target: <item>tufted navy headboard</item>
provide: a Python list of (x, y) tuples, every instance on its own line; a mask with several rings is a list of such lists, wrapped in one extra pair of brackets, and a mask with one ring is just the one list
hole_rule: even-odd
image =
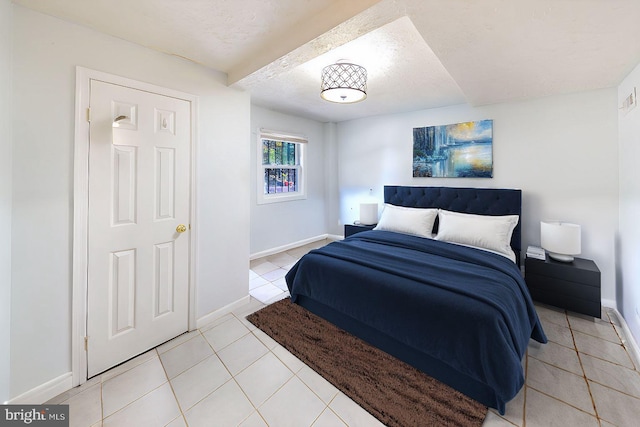
[[(385, 203), (406, 207), (429, 208), (436, 208), (465, 213), (488, 215), (521, 215), (521, 190), (510, 189), (465, 188), (447, 187), (384, 186), (384, 199)], [(514, 231), (511, 240), (511, 246), (516, 255), (516, 263), (520, 266), (521, 240), (521, 217)], [(438, 229), (436, 221), (434, 232)]]

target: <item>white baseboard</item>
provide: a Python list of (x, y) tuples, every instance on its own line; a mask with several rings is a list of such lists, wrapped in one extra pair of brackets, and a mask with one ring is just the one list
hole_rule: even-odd
[[(311, 243), (329, 238), (333, 239), (335, 237), (332, 235), (325, 234), (306, 239), (296, 242), (255, 253), (250, 255), (250, 260), (252, 260), (260, 258), (296, 248)], [(338, 239), (334, 240), (342, 239), (342, 236), (338, 236)]]
[[(603, 300), (602, 305), (613, 310), (613, 313), (621, 328), (624, 336), (623, 341), (624, 346), (627, 348), (632, 358), (635, 365), (640, 367), (640, 348), (633, 335), (625, 319), (617, 309), (614, 301), (607, 300)], [(610, 302), (613, 305), (609, 305)]]
[(601, 299), (601, 305), (608, 308), (611, 308), (617, 311), (617, 304), (615, 300), (605, 299)]
[(224, 307), (214, 311), (206, 315), (201, 317), (196, 320), (196, 328), (200, 328), (205, 325), (245, 305), (249, 304), (250, 300), (250, 296), (248, 295)]
[(4, 403), (13, 404), (42, 404), (64, 392), (69, 390), (73, 387), (72, 382), (72, 373), (68, 372), (28, 391)]
[[(36, 387), (18, 396), (11, 399), (3, 404), (42, 404), (64, 392), (73, 388), (72, 373), (69, 372), (62, 375)], [(234, 310), (250, 303), (250, 296), (248, 295), (224, 307), (197, 319), (195, 327), (199, 328), (206, 324), (215, 320)]]

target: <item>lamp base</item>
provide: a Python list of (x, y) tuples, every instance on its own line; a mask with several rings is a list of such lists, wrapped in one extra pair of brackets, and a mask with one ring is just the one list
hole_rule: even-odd
[(549, 252), (549, 257), (557, 261), (570, 263), (569, 262), (574, 262), (574, 257), (570, 255), (559, 254), (555, 253)]

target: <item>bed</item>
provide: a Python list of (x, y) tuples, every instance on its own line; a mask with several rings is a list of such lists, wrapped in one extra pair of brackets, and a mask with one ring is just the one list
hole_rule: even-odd
[[(286, 279), (292, 301), (484, 404), (504, 413), (506, 403), (516, 395), (524, 383), (522, 362), (530, 337), (545, 344), (546, 338), (519, 269), (521, 190), (427, 187), (384, 186), (385, 209), (377, 229), (362, 232), (310, 252), (301, 258), (287, 274)], [(455, 243), (426, 237), (439, 232), (438, 237), (459, 234), (474, 221), (492, 221), (503, 226), (504, 218), (511, 222), (506, 247), (488, 251), (469, 246), (464, 239)], [(431, 226), (425, 236), (387, 226), (399, 222), (403, 224), (419, 224), (420, 230)], [(394, 212), (401, 216), (390, 222)]]

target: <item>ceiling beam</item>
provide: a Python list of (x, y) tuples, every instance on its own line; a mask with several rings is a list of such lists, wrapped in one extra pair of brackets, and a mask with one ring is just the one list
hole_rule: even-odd
[(349, 8), (351, 16), (347, 19), (343, 19), (346, 14), (341, 17), (334, 15), (331, 26), (327, 25), (324, 31), (292, 49), (284, 48), (271, 52), (271, 56), (264, 56), (258, 61), (252, 61), (252, 66), (246, 66), (236, 67), (228, 73), (228, 85), (248, 90), (264, 81), (305, 63), (317, 57), (406, 15), (405, 7), (392, 0), (383, 0), (376, 2), (369, 1), (360, 3), (377, 3), (359, 13), (354, 13), (355, 9)]
[[(277, 38), (269, 40), (265, 40), (260, 49), (247, 56), (246, 60), (228, 71), (228, 84), (233, 85), (262, 69), (269, 66), (279, 60), (325, 34), (377, 4), (381, 0), (350, 0), (336, 2), (321, 12), (315, 15), (312, 20), (300, 22), (285, 31)], [(299, 64), (280, 60), (280, 66), (285, 69)], [(330, 45), (326, 48), (329, 50), (336, 46)], [(309, 57), (310, 60), (318, 54)]]

